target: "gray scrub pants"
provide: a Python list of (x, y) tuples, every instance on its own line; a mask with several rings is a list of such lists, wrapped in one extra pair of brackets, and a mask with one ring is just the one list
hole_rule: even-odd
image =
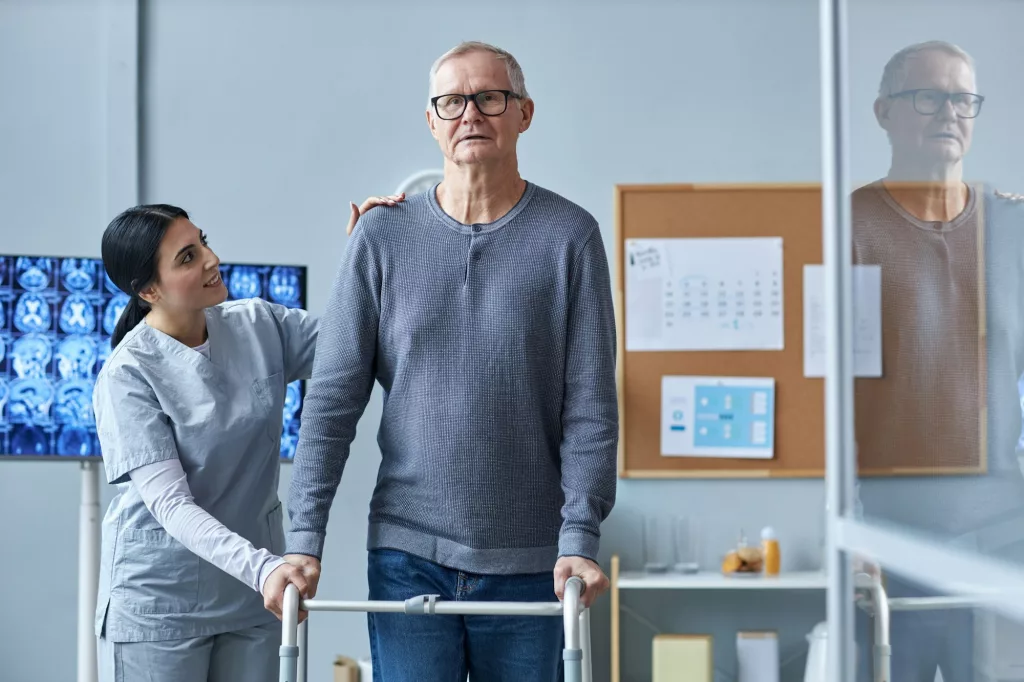
[(279, 648), (281, 636), (281, 623), (274, 622), (263, 626), (206, 637), (150, 642), (111, 642), (103, 638), (98, 639), (99, 682), (276, 682), (279, 678)]

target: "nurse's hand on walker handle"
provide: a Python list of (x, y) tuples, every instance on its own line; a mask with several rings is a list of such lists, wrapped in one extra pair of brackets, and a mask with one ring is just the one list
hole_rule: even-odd
[[(274, 570), (267, 578), (263, 588), (264, 604), (266, 609), (270, 611), (277, 617), (282, 619), (283, 600), (285, 589), (290, 584), (294, 584), (302, 598), (310, 598), (309, 589), (309, 583), (305, 577), (303, 569), (290, 563), (284, 563)], [(301, 623), (307, 616), (307, 612), (300, 609), (298, 616)]]
[(581, 599), (582, 604), (585, 608), (589, 608), (599, 596), (609, 589), (610, 583), (607, 577), (596, 563), (586, 558), (575, 556), (564, 556), (557, 560), (554, 570), (555, 593), (559, 600), (564, 599), (564, 587), (569, 578), (575, 576), (580, 578), (586, 583)]
[[(288, 584), (294, 584), (298, 589), (302, 599), (313, 599), (316, 595), (321, 569), (320, 561), (314, 557), (298, 554), (290, 554), (282, 557), (287, 562), (273, 571), (267, 579), (263, 591), (265, 608), (273, 613), (280, 619), (282, 615), (284, 593)], [(309, 614), (303, 609), (299, 610), (299, 620), (300, 624)]]
[(370, 197), (364, 201), (362, 205), (357, 207), (355, 203), (350, 202), (350, 207), (351, 213), (346, 230), (347, 235), (351, 235), (354, 228), (360, 216), (375, 206), (384, 205), (393, 206), (404, 200), (406, 194), (400, 193), (395, 195)]

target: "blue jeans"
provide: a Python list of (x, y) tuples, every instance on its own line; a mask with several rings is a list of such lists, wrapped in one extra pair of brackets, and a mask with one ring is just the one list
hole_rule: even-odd
[[(368, 614), (368, 622), (374, 682), (465, 682), (468, 673), (471, 682), (556, 682), (562, 679), (563, 622), (561, 618), (545, 616), (470, 616), (383, 614)], [(448, 568), (403, 552), (392, 550), (370, 550), (368, 562), (369, 599), (391, 601), (435, 593), (443, 601), (556, 601), (552, 572), (526, 575), (476, 575)]]

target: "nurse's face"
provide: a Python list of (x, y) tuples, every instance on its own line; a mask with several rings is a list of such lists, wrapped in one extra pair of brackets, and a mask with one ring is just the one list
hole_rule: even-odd
[(224, 302), (227, 297), (227, 289), (220, 277), (219, 270), (220, 260), (208, 246), (206, 236), (190, 220), (178, 219), (167, 230), (161, 243), (158, 258), (158, 281), (151, 287), (155, 300), (151, 303), (173, 313), (186, 313), (204, 309)]

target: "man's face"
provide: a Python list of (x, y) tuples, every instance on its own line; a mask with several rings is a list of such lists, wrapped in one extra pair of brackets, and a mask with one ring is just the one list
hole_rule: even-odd
[[(896, 97), (879, 99), (875, 105), (875, 112), (881, 126), (888, 132), (895, 158), (910, 161), (911, 165), (946, 166), (960, 162), (969, 150), (972, 137), (974, 119), (959, 115), (954, 107), (965, 106), (965, 97), (947, 99), (943, 94), (976, 93), (975, 77), (969, 66), (960, 58), (942, 51), (930, 50), (913, 55), (907, 59), (908, 75), (901, 92), (907, 93)], [(920, 92), (916, 96), (910, 91), (933, 90), (939, 93)]]
[(471, 96), (484, 90), (512, 90), (504, 62), (487, 51), (476, 51), (451, 58), (444, 62), (435, 75), (433, 96), (455, 94), (468, 96), (463, 114), (453, 120), (443, 120), (431, 104), (426, 111), (429, 128), (446, 159), (458, 165), (488, 163), (514, 158), (518, 136), (529, 127), (533, 112), (533, 101), (509, 98), (504, 113), (497, 115), (484, 115)]

